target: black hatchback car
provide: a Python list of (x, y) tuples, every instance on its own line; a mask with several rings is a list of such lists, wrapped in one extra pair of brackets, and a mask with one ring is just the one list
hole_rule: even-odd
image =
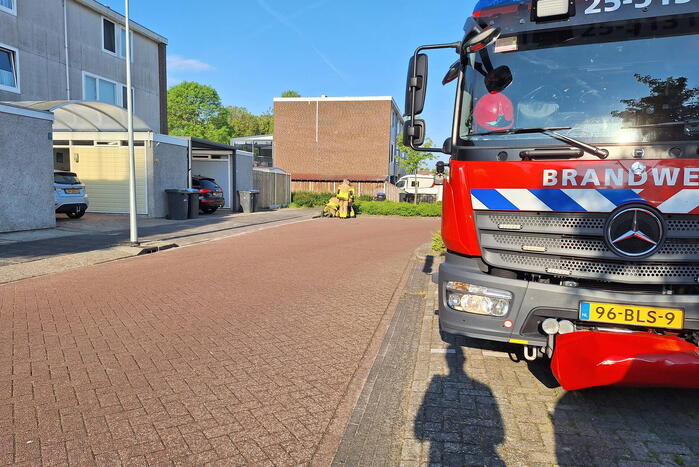
[(217, 184), (213, 178), (203, 177), (192, 177), (192, 187), (200, 191), (199, 202), (200, 210), (205, 213), (211, 214), (224, 206), (225, 202), (223, 189)]

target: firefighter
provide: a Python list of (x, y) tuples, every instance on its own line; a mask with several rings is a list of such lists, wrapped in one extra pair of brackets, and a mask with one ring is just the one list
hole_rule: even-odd
[(353, 205), (355, 196), (355, 191), (349, 180), (345, 179), (341, 185), (337, 189), (336, 196), (340, 202), (339, 213), (339, 218), (348, 218), (355, 217), (354, 209)]
[(340, 208), (340, 200), (336, 197), (332, 197), (329, 201), (324, 208), (323, 215), (325, 217), (338, 217)]

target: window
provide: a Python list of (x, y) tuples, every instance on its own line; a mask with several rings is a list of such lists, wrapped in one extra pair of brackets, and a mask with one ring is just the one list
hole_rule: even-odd
[[(105, 18), (103, 18), (102, 28), (103, 36), (103, 50), (119, 57), (124, 58), (126, 57), (126, 32), (124, 28)], [(130, 35), (133, 41), (133, 34)], [(1, 3), (4, 0), (0, 0)], [(133, 45), (132, 47), (132, 53), (133, 51)]]
[(19, 76), (17, 58), (17, 49), (12, 48), (0, 45), (0, 90), (2, 90), (19, 93)]
[(125, 85), (103, 78), (93, 75), (87, 73), (83, 73), (83, 99), (87, 101), (94, 101), (107, 103), (127, 108), (127, 89)]
[[(126, 109), (128, 104), (127, 99), (127, 87), (123, 85), (121, 85), (121, 97), (122, 101), (121, 102), (121, 106)], [(135, 107), (135, 94), (132, 89), (132, 99), (134, 104), (133, 104)]]
[(116, 54), (116, 45), (115, 24), (109, 20), (103, 19), (103, 49)]
[(76, 174), (71, 172), (54, 172), (54, 183), (58, 184), (67, 185), (77, 185), (81, 184), (80, 180), (78, 179)]
[(16, 0), (0, 0), (0, 10), (13, 15), (16, 15)]

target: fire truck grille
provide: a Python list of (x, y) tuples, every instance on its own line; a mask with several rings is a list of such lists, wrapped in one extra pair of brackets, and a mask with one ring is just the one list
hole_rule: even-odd
[(699, 216), (672, 216), (667, 219), (668, 233), (664, 245), (652, 257), (637, 261), (626, 260), (613, 253), (604, 242), (604, 228), (608, 214), (508, 213), (478, 212), (476, 219), (484, 261), (494, 267), (565, 278), (620, 282), (631, 284), (696, 284), (699, 277)]

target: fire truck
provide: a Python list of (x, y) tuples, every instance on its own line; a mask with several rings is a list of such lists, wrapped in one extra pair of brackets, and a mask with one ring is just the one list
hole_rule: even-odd
[[(437, 164), (437, 181), (444, 184), (442, 236), (449, 252), (433, 279), (439, 286), (439, 322), (444, 338), (456, 335), (523, 345), (526, 359), (550, 358), (552, 371), (566, 390), (608, 385), (699, 387), (699, 91), (699, 0), (481, 0), (466, 23), (462, 41), (418, 47), (410, 61), (406, 90), (405, 144), (417, 150), (447, 153), (450, 162)], [(424, 148), (427, 123), (422, 119), (428, 87), (428, 54), (440, 49), (454, 50), (458, 57), (442, 81), (456, 86), (452, 133), (441, 148)]]

